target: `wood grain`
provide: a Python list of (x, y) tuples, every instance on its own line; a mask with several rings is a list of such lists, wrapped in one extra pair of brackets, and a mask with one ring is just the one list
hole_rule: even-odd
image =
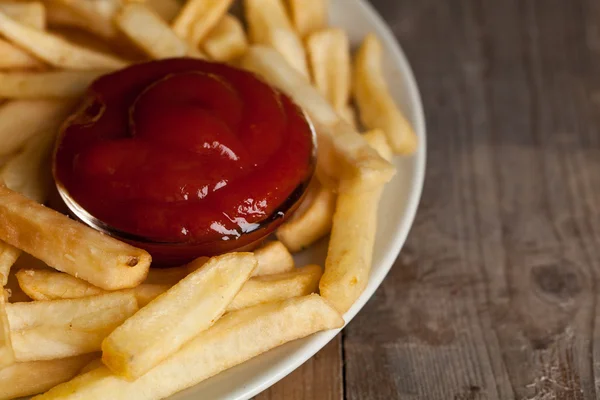
[[(345, 399), (460, 400), (573, 400), (600, 398), (600, 319), (598, 315), (600, 263), (600, 2), (594, 0), (375, 0), (371, 1), (389, 23), (412, 64), (424, 99), (428, 130), (428, 162), (426, 183), (418, 215), (406, 246), (381, 288), (343, 333), (343, 371), (338, 370), (334, 353), (326, 357), (336, 376), (343, 375)], [(315, 392), (311, 363), (273, 388), (265, 399), (329, 399), (324, 391)], [(342, 387), (336, 386), (335, 396), (341, 397)]]
[(390, 22), (416, 73), (425, 102), (429, 135), (427, 180), (420, 211), (408, 242), (393, 271), (375, 297), (347, 329), (345, 342), (346, 392), (348, 399), (598, 399), (600, 324), (596, 322), (597, 278), (600, 261), (600, 220), (598, 210), (600, 195), (600, 158), (598, 104), (600, 33), (599, 4), (590, 0), (467, 0), (445, 1), (373, 1), (384, 15), (395, 16)]
[(291, 400), (343, 400), (342, 359), (341, 335), (337, 335), (332, 341), (313, 357), (292, 373), (281, 381), (256, 397), (255, 400), (278, 400), (282, 399)]

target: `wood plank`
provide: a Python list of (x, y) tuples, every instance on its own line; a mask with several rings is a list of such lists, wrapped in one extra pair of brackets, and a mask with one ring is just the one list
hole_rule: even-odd
[(600, 160), (598, 104), (598, 57), (600, 38), (598, 5), (591, 0), (554, 0), (522, 1), (518, 0), (396, 1), (377, 0), (373, 2), (388, 19), (405, 49), (419, 81), (428, 118), (429, 146), (427, 179), (419, 215), (403, 253), (378, 294), (347, 328), (345, 345), (346, 389), (348, 399), (597, 399), (596, 379), (600, 377), (600, 365), (596, 361), (600, 346), (600, 324), (595, 320), (600, 237)]
[(342, 349), (342, 343), (341, 334), (338, 334), (332, 341), (313, 357), (292, 373), (281, 381), (256, 397), (255, 400), (278, 400), (282, 399), (291, 400), (343, 400), (342, 357), (341, 353)]

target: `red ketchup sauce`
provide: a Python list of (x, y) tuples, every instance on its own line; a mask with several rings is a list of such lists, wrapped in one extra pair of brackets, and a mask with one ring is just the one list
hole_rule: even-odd
[(315, 147), (311, 127), (301, 110), (287, 97), (250, 73), (226, 65), (193, 59), (179, 58), (138, 64), (100, 78), (90, 86), (81, 106), (64, 125), (56, 151), (54, 168), (55, 178), (74, 201), (91, 215), (118, 232), (119, 237), (149, 250), (155, 262), (166, 265), (184, 262), (201, 255), (212, 255), (243, 247), (264, 237), (278, 226), (299, 201), (313, 172)]

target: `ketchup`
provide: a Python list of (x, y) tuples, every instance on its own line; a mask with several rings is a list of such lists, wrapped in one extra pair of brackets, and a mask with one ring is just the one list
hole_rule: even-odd
[(312, 174), (314, 166), (314, 147), (312, 130), (301, 110), (289, 98), (250, 73), (227, 65), (194, 59), (178, 58), (138, 64), (99, 78), (89, 88), (81, 106), (64, 125), (55, 155), (55, 177), (72, 198), (90, 214), (134, 241), (186, 245), (185, 258), (214, 254), (234, 249), (265, 234), (266, 224), (272, 229), (281, 221), (291, 202), (297, 202)]

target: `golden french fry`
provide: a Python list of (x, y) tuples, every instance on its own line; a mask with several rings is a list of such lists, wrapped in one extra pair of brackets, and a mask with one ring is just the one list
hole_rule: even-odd
[[(356, 194), (342, 193), (338, 195), (327, 256), (325, 264), (325, 271), (319, 285), (321, 295), (327, 300), (341, 313), (345, 313), (351, 307), (367, 285), (371, 268), (376, 229), (378, 204), (383, 190), (383, 185), (378, 188), (368, 190), (358, 189)], [(365, 139), (385, 158), (391, 159), (392, 153), (381, 132), (368, 134)], [(362, 181), (357, 181), (350, 184), (362, 185)]]
[(178, 57), (185, 56), (188, 52), (188, 44), (174, 33), (166, 22), (157, 14), (149, 8), (142, 4), (136, 3), (131, 3), (123, 7), (116, 17), (116, 22), (121, 30), (141, 49), (150, 56), (155, 59)]
[(300, 209), (287, 221), (278, 228), (276, 232), (277, 238), (292, 252), (299, 252), (323, 237), (329, 233), (331, 228), (333, 214), (335, 210), (336, 196), (330, 189), (323, 186), (316, 180), (311, 184), (309, 196), (305, 199), (306, 205), (304, 209)]
[(106, 338), (102, 344), (103, 355), (102, 359), (105, 365), (118, 375), (131, 379), (138, 378), (181, 348), (184, 344), (209, 327), (222, 316), (228, 305), (251, 275), (257, 264), (256, 258), (250, 253), (230, 253), (210, 258), (203, 267), (189, 275), (166, 292), (152, 301), (134, 316), (126, 321)]
[(101, 354), (100, 352), (99, 357), (95, 358), (92, 360), (81, 369), (80, 374), (86, 374), (84, 373), (90, 372), (98, 368), (103, 366), (103, 364), (101, 358)]
[[(18, 271), (16, 275), (20, 287), (31, 299), (40, 301), (64, 299), (71, 299), (97, 295), (105, 293), (110, 293), (87, 282), (67, 274), (51, 270), (29, 269), (25, 268)], [(124, 289), (119, 292), (131, 292), (136, 298), (139, 306), (142, 307), (161, 294), (168, 290), (173, 284), (156, 284), (144, 283), (130, 289)]]
[(142, 0), (143, 4), (144, 4), (153, 10), (165, 21), (169, 23), (173, 21), (176, 16), (180, 13), (183, 3), (177, 0)]
[(13, 42), (41, 59), (54, 66), (69, 69), (118, 69), (124, 67), (126, 63), (114, 56), (91, 50), (74, 44), (55, 35), (23, 25), (0, 12), (0, 33)]
[[(322, 272), (321, 267), (312, 265), (298, 269), (294, 268), (288, 272), (279, 273), (271, 275), (257, 276), (248, 280), (226, 309), (226, 312), (259, 304), (313, 293), (318, 286), (318, 282)], [(41, 301), (78, 298), (106, 293), (112, 293), (96, 287), (82, 280), (63, 273), (51, 270), (29, 269), (21, 269), (16, 274), (20, 287), (31, 299)], [(171, 288), (172, 284), (156, 284), (144, 283), (134, 288), (118, 291), (132, 293), (136, 298), (139, 306), (144, 307), (157, 297)]]
[(306, 44), (308, 57), (312, 74), (312, 79), (315, 86), (324, 97), (329, 101), (336, 111), (340, 113), (347, 107), (350, 99), (351, 89), (350, 43), (346, 32), (337, 28), (331, 28), (315, 32), (307, 37)]
[(11, 43), (1, 38), (0, 39), (0, 70), (5, 69), (12, 69), (39, 68), (44, 65), (41, 61), (23, 50), (15, 46)]
[(321, 267), (317, 265), (309, 265), (307, 266), (295, 269), (295, 271), (265, 276), (255, 277), (247, 281), (226, 309), (230, 312), (260, 304), (281, 301), (290, 298), (304, 296), (317, 292), (319, 281), (323, 271)]
[(179, 37), (190, 42), (194, 47), (198, 47), (206, 36), (218, 23), (225, 14), (233, 2), (233, 0), (189, 0), (184, 6), (180, 13), (175, 19), (173, 23), (173, 29)]
[(122, 5), (122, 0), (116, 0), (85, 1), (77, 0), (53, 0), (47, 2), (48, 12), (48, 18), (51, 23), (61, 24), (74, 26), (82, 28), (99, 36), (106, 39), (114, 39), (117, 35), (117, 30), (113, 21), (115, 15)]
[(55, 387), (45, 394), (36, 397), (31, 400), (85, 400), (107, 398), (114, 400), (159, 400), (180, 391), (282, 344), (323, 330), (339, 328), (345, 323), (338, 313), (325, 301), (316, 294), (279, 302), (263, 304), (230, 313), (222, 317), (210, 328), (197, 336), (176, 353), (135, 381), (131, 382), (113, 375), (108, 368), (102, 367)]
[(10, 72), (0, 73), (0, 98), (25, 99), (54, 98), (75, 98), (80, 97), (94, 80), (105, 73), (111, 71), (51, 71), (49, 72)]
[(296, 30), (302, 38), (318, 30), (323, 29), (327, 26), (329, 0), (287, 0), (292, 22)]
[(338, 111), (339, 114), (342, 119), (349, 124), (357, 131), (358, 127), (356, 112), (354, 108), (350, 105), (346, 105), (346, 106), (339, 110)]
[(75, 299), (44, 301), (39, 301), (7, 304), (6, 308), (16, 360), (20, 362), (62, 358), (99, 351), (103, 339), (118, 326), (135, 313), (138, 309), (136, 298), (132, 293), (121, 293), (117, 292)]
[[(319, 144), (319, 153), (317, 165), (317, 174), (321, 183), (331, 185), (333, 182), (339, 184), (339, 191), (365, 190), (378, 187), (382, 184), (389, 181), (395, 174), (395, 167), (389, 162), (380, 157), (366, 142), (364, 138), (346, 122), (342, 121), (333, 108), (308, 81), (287, 64), (283, 58), (274, 50), (261, 46), (252, 46), (242, 58), (242, 66), (260, 76), (289, 95), (307, 112), (316, 128)], [(344, 185), (345, 179), (360, 180), (363, 184), (359, 187), (352, 185)]]
[(4, 103), (0, 107), (0, 155), (4, 156), (12, 154), (22, 149), (29, 139), (35, 135), (43, 131), (50, 124), (58, 124), (66, 117), (71, 109), (71, 104), (62, 101), (42, 100), (17, 100)]
[(5, 303), (4, 294), (0, 298), (0, 371), (4, 368), (14, 363), (15, 359), (11, 338), (11, 333), (8, 319), (6, 313), (5, 307)]
[(51, 267), (78, 277), (106, 290), (117, 290), (136, 286), (144, 280), (148, 272), (151, 258), (147, 252), (114, 239), (33, 201), (22, 195), (0, 185), (0, 239), (26, 252), (43, 261)]
[(258, 262), (258, 267), (253, 271), (253, 276), (261, 276), (281, 273), (293, 271), (295, 266), (294, 259), (286, 247), (280, 241), (271, 241), (253, 252)]
[(361, 120), (367, 129), (383, 129), (394, 152), (400, 154), (412, 154), (417, 148), (417, 137), (413, 129), (394, 101), (390, 93), (382, 71), (382, 56), (383, 50), (381, 42), (374, 34), (370, 34), (365, 39), (355, 57), (354, 63), (353, 84), (354, 96), (358, 107)]
[(248, 47), (248, 40), (241, 21), (232, 15), (226, 14), (209, 33), (203, 41), (202, 46), (203, 49), (211, 59), (221, 62), (228, 62), (236, 59), (244, 54)]
[(44, 5), (39, 2), (0, 2), (0, 12), (4, 12), (8, 16), (21, 23), (40, 30), (44, 30), (46, 27), (46, 11)]
[(270, 46), (282, 55), (285, 60), (297, 71), (301, 73), (304, 77), (309, 77), (306, 55), (302, 42), (297, 34), (293, 29), (283, 4), (281, 0), (244, 0), (246, 20), (249, 28), (249, 35), (252, 43)]
[(86, 364), (97, 355), (91, 354), (87, 354), (68, 358), (43, 361), (37, 361), (13, 364), (9, 367), (0, 370), (0, 400), (8, 400), (37, 394), (48, 390), (57, 385), (67, 381), (75, 377)]
[(384, 159), (388, 160), (392, 160), (393, 156), (393, 151), (390, 146), (388, 141), (387, 141), (385, 132), (379, 129), (374, 129), (364, 133), (363, 136), (369, 145), (377, 151)]
[(10, 189), (18, 192), (39, 203), (43, 203), (47, 200), (52, 181), (51, 171), (47, 166), (50, 162), (51, 154), (59, 126), (53, 126), (49, 123), (46, 131), (40, 133), (29, 139), (22, 151), (7, 162), (0, 170), (0, 180)]
[(11, 268), (21, 254), (20, 250), (14, 247), (3, 242), (0, 242), (0, 288), (6, 286)]

